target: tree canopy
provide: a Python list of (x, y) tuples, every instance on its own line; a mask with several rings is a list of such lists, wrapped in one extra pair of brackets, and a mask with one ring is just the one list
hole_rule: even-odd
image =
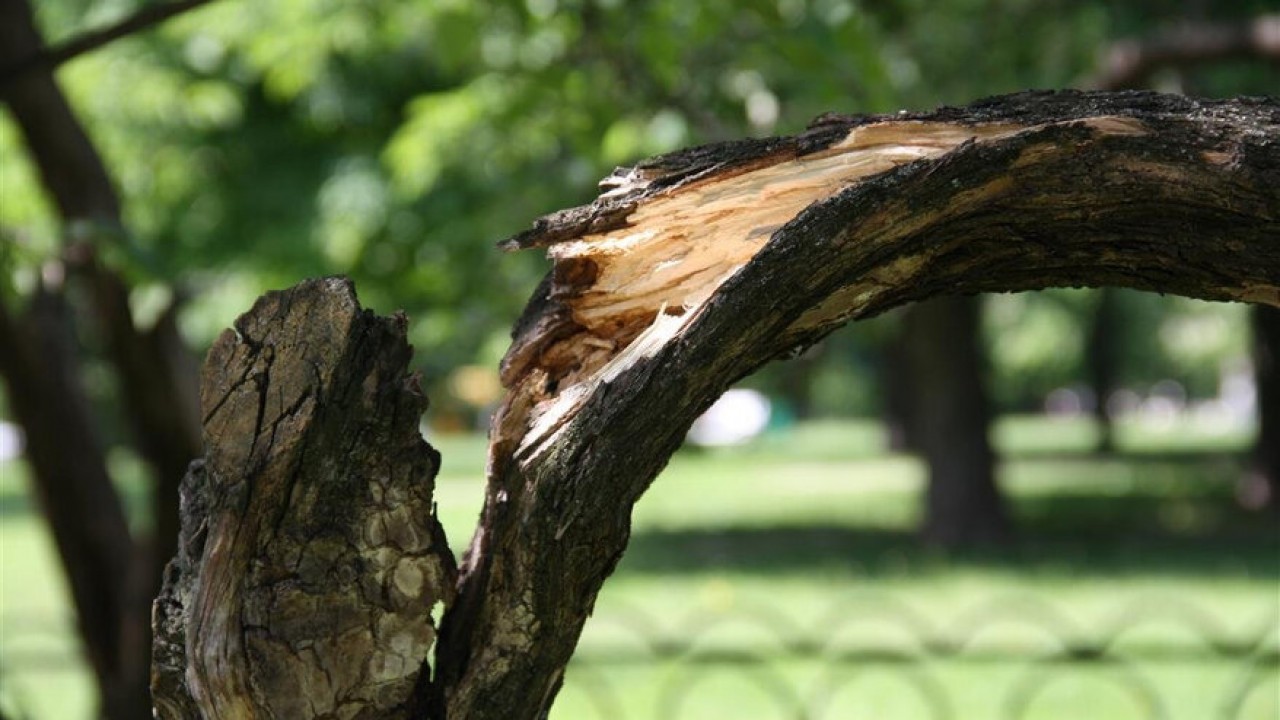
[[(216, 0), (142, 35), (115, 42), (69, 62), (58, 74), (104, 154), (123, 198), (128, 236), (119, 238), (107, 257), (136, 280), (131, 304), (143, 320), (158, 314), (176, 291), (186, 302), (182, 327), (202, 346), (261, 290), (306, 276), (342, 272), (359, 281), (371, 306), (386, 311), (402, 306), (416, 319), (409, 335), (428, 363), (428, 381), (438, 387), (446, 370), (468, 362), (492, 365), (505, 347), (507, 323), (542, 270), (536, 257), (497, 258), (492, 240), (514, 233), (528, 217), (586, 200), (613, 166), (690, 144), (797, 130), (822, 111), (887, 112), (1033, 87), (1065, 87), (1091, 78), (1107, 40), (1142, 33), (1171, 14), (1167, 3), (1050, 2), (858, 3), (836, 0), (732, 3), (499, 1), (476, 3), (350, 3), (280, 0), (258, 3)], [(56, 253), (58, 229), (9, 120), (0, 121), (0, 182), (5, 189), (0, 225), (7, 237), (0, 280), (8, 293), (29, 291), (37, 264)], [(52, 0), (35, 7), (47, 40), (53, 44), (132, 11), (131, 4)], [(1026, 333), (997, 352), (997, 361), (1037, 388), (1072, 377), (1070, 369)], [(1268, 91), (1265, 70), (1240, 64), (1201, 73), (1209, 87), (1229, 76), (1231, 92)], [(994, 323), (1028, 310), (1043, 318), (1071, 317), (1079, 302), (1061, 294), (1061, 303), (1015, 301)], [(1245, 18), (1272, 5), (1261, 0), (1212, 9), (1217, 19)]]

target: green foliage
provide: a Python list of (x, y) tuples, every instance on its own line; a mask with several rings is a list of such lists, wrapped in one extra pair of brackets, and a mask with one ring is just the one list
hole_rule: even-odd
[[(58, 75), (90, 129), (124, 197), (129, 235), (108, 256), (139, 284), (177, 284), (192, 296), (181, 321), (197, 346), (205, 344), (259, 293), (315, 274), (346, 273), (356, 279), (364, 301), (381, 313), (404, 307), (431, 385), (499, 343), (545, 266), (533, 253), (500, 257), (493, 244), (544, 212), (589, 200), (612, 166), (693, 143), (798, 130), (823, 111), (877, 112), (955, 102), (1024, 87), (1069, 86), (1093, 71), (1098, 47), (1116, 35), (1142, 33), (1181, 8), (1181, 3), (1044, 0), (895, 0), (881, 4), (837, 0), (749, 0), (737, 3), (610, 0), (508, 0), (385, 3), (368, 0), (219, 0), (150, 32), (112, 44), (67, 65)], [(1054, 352), (1053, 343), (1080, 336), (1087, 302), (996, 300), (996, 366), (1010, 378), (1003, 401), (1014, 404), (1078, 375), (1077, 354)], [(0, 227), (16, 248), (0, 257), (5, 293), (29, 291), (39, 263), (56, 251), (58, 228), (10, 119), (0, 119)], [(138, 6), (129, 0), (43, 0), (35, 5), (46, 37), (56, 41), (126, 15)], [(847, 380), (879, 342), (874, 331), (845, 342), (822, 361), (824, 393), (869, 411), (874, 393)], [(1266, 90), (1264, 72), (1235, 66), (1205, 72), (1205, 84)], [(1255, 0), (1237, 14), (1275, 5)]]

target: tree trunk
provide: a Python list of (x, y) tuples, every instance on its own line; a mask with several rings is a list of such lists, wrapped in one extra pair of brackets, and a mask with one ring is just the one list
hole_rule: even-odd
[[(417, 717), (532, 720), (546, 715), (598, 591), (626, 548), (632, 507), (679, 445), (691, 422), (729, 385), (770, 360), (809, 346), (843, 323), (934, 296), (1080, 285), (1120, 285), (1208, 299), (1280, 304), (1280, 103), (1271, 100), (1205, 101), (1143, 93), (1092, 94), (1024, 93), (931, 113), (823, 118), (800, 136), (710, 145), (651, 160), (607, 179), (595, 204), (547, 216), (505, 248), (547, 247), (554, 266), (527, 306), (501, 370), (509, 394), (493, 419), (485, 507), (440, 627), (434, 679), (417, 678)], [(273, 696), (296, 697), (285, 679), (317, 676), (296, 664), (326, 665), (314, 656), (250, 649), (294, 647), (342, 624), (323, 619), (367, 598), (269, 604), (271, 582), (289, 571), (298, 588), (340, 594), (361, 583), (314, 586), (327, 564), (296, 561), (298, 535), (343, 538), (361, 548), (362, 516), (384, 509), (362, 499), (367, 481), (336, 485), (337, 477), (371, 478), (370, 462), (404, 459), (404, 435), (375, 424), (361, 400), (377, 382), (329, 384), (343, 375), (317, 348), (376, 348), (335, 331), (319, 344), (267, 340), (302, 322), (273, 294), (215, 348), (204, 377), (207, 456), (204, 474), (192, 472), (176, 574), (158, 605), (156, 685), (181, 713), (217, 687), (231, 708), (260, 708)], [(442, 556), (437, 571), (422, 571), (423, 598), (448, 598), (451, 582)], [(356, 632), (344, 655), (373, 658), (369, 637)], [(354, 437), (362, 453), (345, 455), (338, 439)], [(425, 498), (407, 516), (430, 523)], [(377, 413), (378, 423), (413, 416), (416, 412)], [(369, 678), (352, 669), (349, 697)], [(285, 365), (314, 369), (299, 376), (282, 371)]]
[(886, 428), (886, 446), (888, 450), (901, 453), (918, 452), (920, 447), (916, 441), (917, 432), (913, 429), (912, 420), (913, 405), (911, 377), (907, 361), (910, 338), (905, 328), (906, 307), (897, 314), (900, 320), (898, 331), (885, 345), (879, 359), (878, 378), (882, 408), (882, 421)]
[(149, 642), (147, 611), (150, 589), (139, 586), (136, 558), (122, 504), (111, 483), (92, 414), (81, 390), (79, 365), (69, 312), (61, 292), (38, 288), (25, 313), (15, 319), (0, 303), (0, 373), (5, 379), (11, 409), (26, 433), (26, 453), (36, 477), (33, 493), (47, 522), (65, 572), (88, 661), (101, 692), (101, 711), (109, 718), (144, 718), (150, 716), (146, 685)]
[(1098, 435), (1094, 448), (1097, 453), (1105, 455), (1114, 452), (1114, 427), (1107, 401), (1115, 389), (1117, 365), (1117, 334), (1123, 323), (1116, 290), (1104, 287), (1097, 292), (1097, 300), (1085, 348), (1085, 359), (1090, 384), (1094, 394), (1094, 403), (1092, 411)]
[[(63, 294), (67, 265), (52, 265), (44, 271), (57, 279), (38, 290), (24, 314), (5, 311), (0, 343), (8, 344), (0, 367), (28, 441), (34, 491), (53, 534), (69, 583), (86, 652), (100, 690), (103, 714), (114, 720), (149, 717), (147, 674), (151, 642), (148, 603), (157, 586), (159, 563), (149, 573), (140, 566), (146, 555), (132, 538), (119, 500), (107, 474), (104, 456), (78, 376), (78, 353), (73, 330), (72, 311)], [(49, 194), (66, 224), (66, 232), (83, 238), (119, 224), (119, 204), (103, 164), (47, 69), (26, 74), (5, 87), (5, 98)], [(6, 0), (0, 3), (0, 68), (11, 65), (43, 49), (27, 2)], [(81, 259), (92, 253), (72, 252)]]
[(994, 457), (988, 435), (992, 415), (985, 387), (980, 338), (980, 300), (975, 297), (938, 297), (909, 307), (904, 318), (904, 368), (907, 377), (914, 444), (925, 460), (928, 475), (921, 534), (927, 542), (948, 546), (1001, 541), (1009, 537), (1010, 526), (994, 477)]
[[(45, 270), (80, 285), (119, 382), (123, 410), (141, 456), (154, 475), (154, 530), (149, 538), (132, 538), (123, 516), (76, 372), (78, 351), (72, 332), (73, 309), (65, 299), (62, 279), (39, 292), (25, 315), (15, 313), (0, 336), (0, 343), (13, 343), (10, 360), (0, 366), (11, 392), (26, 398), (15, 413), (28, 438), (35, 493), (54, 533), (61, 560), (68, 575), (82, 636), (101, 691), (104, 715), (115, 720), (150, 717), (148, 674), (151, 648), (149, 602), (159, 589), (162, 569), (177, 548), (177, 486), (189, 462), (200, 453), (194, 364), (175, 324), (176, 307), (170, 307), (151, 330), (134, 326), (127, 283), (98, 260), (95, 246), (103, 239), (120, 242), (124, 234), (119, 200), (102, 159), (54, 79), (51, 63), (27, 64), (46, 53), (26, 0), (0, 0), (0, 88), (48, 193), (63, 221), (65, 246), (62, 259)], [(43, 347), (47, 355), (23, 358), (23, 347)], [(86, 581), (85, 563), (96, 566)]]
[(433, 606), (451, 596), (457, 569), (434, 513), (432, 494), (440, 457), (419, 434), (419, 418), (426, 405), (417, 377), (406, 370), (411, 355), (403, 317), (375, 318), (360, 310), (349, 282), (322, 279), (264, 297), (213, 345), (206, 362), (201, 389), (206, 457), (192, 466), (183, 483), (181, 547), (155, 606), (154, 701), (161, 718), (406, 718), (416, 684), (430, 687), (426, 656), (434, 639)]
[(1261, 479), (1262, 485), (1260, 489), (1265, 495), (1263, 502), (1274, 512), (1280, 515), (1280, 309), (1273, 307), (1255, 306), (1252, 313), (1255, 373), (1257, 388), (1259, 426), (1255, 446), (1255, 461), (1256, 475)]

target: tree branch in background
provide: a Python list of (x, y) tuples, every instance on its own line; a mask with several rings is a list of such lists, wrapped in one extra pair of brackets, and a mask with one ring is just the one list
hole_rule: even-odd
[(1268, 59), (1280, 63), (1280, 15), (1263, 15), (1246, 22), (1234, 24), (1185, 23), (1149, 38), (1119, 41), (1111, 45), (1104, 56), (1099, 73), (1086, 83), (1087, 87), (1102, 90), (1136, 89), (1148, 86), (1152, 75), (1159, 70), (1233, 59)]
[[(73, 590), (72, 597), (103, 701), (102, 713), (114, 720), (149, 717), (150, 600), (160, 585), (161, 570), (177, 546), (177, 487), (188, 462), (200, 453), (194, 375), (181, 359), (189, 353), (174, 326), (171, 308), (150, 331), (135, 326), (128, 300), (129, 287), (121, 277), (98, 260), (97, 244), (125, 237), (119, 200), (103, 161), (47, 67), (41, 67), (16, 77), (5, 89), (5, 99), (64, 227), (63, 262), (52, 263), (67, 282), (82, 285), (89, 302), (93, 328), (101, 335), (120, 384), (123, 410), (139, 451), (154, 473), (155, 532), (147, 543), (131, 537), (111, 481), (88, 412), (89, 403), (78, 380), (73, 315), (61, 282), (38, 292), (24, 315), (6, 319), (0, 344), (43, 348), (39, 363), (17, 350), (0, 366), (28, 440), (34, 490), (49, 521)], [(45, 51), (26, 0), (0, 0), (0, 66), (10, 67)], [(51, 369), (36, 382), (30, 379), (43, 363)], [(93, 554), (99, 551), (111, 554), (111, 564)], [(85, 563), (101, 570), (84, 571)], [(81, 458), (69, 464), (66, 455)]]
[[(0, 68), (0, 96), (8, 94), (11, 84), (36, 70), (51, 71), (63, 63), (114, 41), (150, 28), (170, 18), (210, 2), (210, 0), (181, 0), (176, 2), (154, 4), (145, 6), (130, 16), (108, 27), (84, 33), (58, 45), (40, 49), (6, 61)], [(0, 4), (23, 4), (23, 0), (0, 0)]]
[[(35, 292), (26, 311), (17, 318), (0, 302), (0, 374), (5, 382), (14, 416), (24, 429), (27, 438), (25, 454), (32, 467), (33, 493), (48, 523), (68, 584), (88, 659), (103, 694), (103, 711), (111, 718), (144, 718), (146, 696), (129, 695), (128, 686), (147, 675), (145, 661), (146, 626), (136, 626), (140, 611), (146, 608), (146, 597), (130, 597), (130, 581), (134, 571), (135, 551), (122, 504), (108, 476), (104, 453), (95, 428), (95, 420), (80, 385), (80, 368), (69, 308), (58, 289), (42, 286)], [(133, 616), (134, 625), (127, 630), (121, 619)]]

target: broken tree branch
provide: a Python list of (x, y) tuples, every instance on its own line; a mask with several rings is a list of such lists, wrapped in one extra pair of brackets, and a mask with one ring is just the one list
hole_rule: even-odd
[(1280, 62), (1280, 15), (1263, 15), (1237, 24), (1185, 23), (1171, 28), (1150, 38), (1123, 40), (1110, 45), (1101, 61), (1101, 70), (1086, 86), (1100, 90), (1138, 89), (1147, 86), (1153, 74), (1165, 68), (1180, 68), (1217, 61), (1254, 58)]
[[(545, 217), (505, 247), (546, 247), (554, 265), (520, 319), (501, 373), (509, 392), (492, 423), (485, 506), (458, 580), (430, 504), (435, 455), (416, 434), (423, 399), (407, 374), (403, 320), (378, 320), (359, 310), (349, 285), (330, 279), (267, 295), (218, 342), (206, 363), (202, 389), (207, 456), (185, 480), (181, 549), (156, 607), (155, 691), (160, 717), (423, 717), (473, 720), (545, 718), (598, 592), (626, 548), (633, 506), (681, 442), (689, 425), (730, 384), (769, 361), (815, 342), (843, 323), (936, 295), (1079, 285), (1113, 285), (1280, 307), (1280, 102), (1264, 99), (1208, 102), (1155, 93), (1022, 93), (928, 113), (824, 117), (799, 136), (700, 147), (651, 160), (608, 178), (596, 203)], [(431, 607), (452, 597), (440, 625), (433, 678), (423, 662), (432, 638)]]
[(431, 715), (452, 718), (538, 718), (549, 708), (596, 594), (626, 548), (632, 507), (678, 446), (690, 424), (727, 386), (772, 359), (814, 343), (843, 323), (936, 295), (1071, 286), (1123, 286), (1196, 297), (1280, 305), (1280, 104), (1273, 100), (1200, 101), (1159, 94), (1061, 92), (1001, 96), (966, 107), (891, 116), (825, 116), (797, 137), (726, 143), (674, 153), (613, 174), (594, 203), (546, 217), (503, 247), (546, 249), (554, 265), (519, 322), (501, 373), (509, 394), (493, 420), (485, 508), (462, 571), (458, 596), (442, 623)]
[(431, 615), (434, 605), (451, 597), (456, 570), (431, 500), (440, 457), (419, 435), (419, 419), (427, 401), (407, 366), (411, 354), (403, 316), (379, 319), (360, 309), (350, 283), (328, 278), (262, 297), (211, 349), (202, 376), (205, 459), (193, 464), (182, 486), (182, 531), (178, 556), (170, 566), (154, 612), (155, 654), (151, 685), (159, 718), (407, 718), (416, 684), (430, 688), (427, 655), (436, 634)]

